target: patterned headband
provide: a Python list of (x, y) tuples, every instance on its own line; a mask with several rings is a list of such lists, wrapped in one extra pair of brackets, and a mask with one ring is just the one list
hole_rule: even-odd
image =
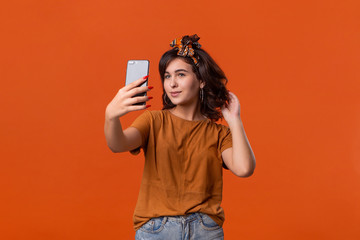
[(178, 49), (177, 55), (185, 57), (191, 57), (197, 67), (199, 58), (195, 52), (193, 48), (201, 48), (201, 45), (197, 42), (200, 38), (195, 34), (196, 35), (188, 36), (189, 35), (184, 36), (181, 38), (177, 38), (171, 42), (170, 46), (174, 48), (174, 49)]

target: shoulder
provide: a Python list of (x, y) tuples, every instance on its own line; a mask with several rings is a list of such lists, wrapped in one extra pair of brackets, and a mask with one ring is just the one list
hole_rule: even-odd
[(146, 115), (151, 116), (151, 118), (155, 119), (159, 118), (163, 118), (166, 114), (167, 113), (163, 110), (147, 110), (142, 114), (148, 114)]
[(140, 113), (142, 114), (138, 115), (140, 116), (155, 117), (160, 115), (161, 114), (161, 110), (146, 110)]
[(228, 126), (227, 126), (220, 123), (219, 123), (212, 121), (208, 121), (208, 127), (210, 127), (219, 132), (225, 132), (225, 133), (231, 130), (230, 129)]
[(141, 121), (145, 121), (151, 123), (159, 122), (163, 122), (168, 116), (166, 112), (167, 111), (161, 110), (146, 110), (140, 114), (137, 118), (137, 119)]

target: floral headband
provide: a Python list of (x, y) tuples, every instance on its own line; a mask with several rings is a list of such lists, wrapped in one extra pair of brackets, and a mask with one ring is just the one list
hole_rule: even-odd
[(193, 48), (201, 48), (201, 46), (198, 42), (198, 41), (200, 38), (195, 34), (196, 35), (188, 36), (189, 35), (184, 36), (181, 38), (177, 38), (172, 41), (170, 45), (172, 47), (175, 49), (178, 49), (177, 55), (185, 57), (191, 57), (197, 67), (198, 65), (198, 63), (199, 57), (195, 55), (195, 52)]

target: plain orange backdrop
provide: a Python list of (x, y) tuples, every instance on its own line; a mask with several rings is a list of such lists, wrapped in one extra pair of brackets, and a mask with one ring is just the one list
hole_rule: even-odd
[[(360, 69), (360, 4), (359, 0), (252, 1), (234, 0), (212, 1), (199, 0), (186, 2), (130, 0), (126, 1), (39, 1), (2, 1), (0, 8), (0, 77), (1, 81), (0, 122), (0, 240), (28, 239), (67, 240), (134, 239), (132, 217), (140, 184), (144, 160), (142, 154), (135, 157), (128, 153), (114, 154), (107, 147), (103, 131), (105, 107), (125, 83), (126, 62), (130, 59), (150, 59), (150, 83), (153, 87), (151, 109), (160, 109), (162, 89), (157, 69), (158, 61), (175, 37), (196, 33), (201, 37), (200, 42), (224, 70), (229, 80), (228, 88), (238, 96), (241, 106), (241, 115), (247, 135), (257, 160), (255, 174), (249, 178), (239, 178), (224, 170), (223, 206), (226, 218), (224, 225), (225, 239), (261, 240), (266, 239), (304, 239), (351, 240), (360, 239)], [(121, 120), (124, 127), (128, 126), (139, 112), (124, 116)]]

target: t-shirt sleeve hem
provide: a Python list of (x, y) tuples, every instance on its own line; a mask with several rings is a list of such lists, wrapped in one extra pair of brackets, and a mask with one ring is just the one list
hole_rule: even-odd
[(145, 149), (146, 145), (146, 140), (148, 136), (149, 126), (150, 128), (149, 123), (151, 120), (151, 115), (150, 111), (147, 110), (141, 114), (130, 126), (136, 128), (139, 132), (141, 136), (141, 145), (138, 147), (129, 151), (130, 153), (134, 155), (138, 155), (140, 153), (140, 149), (143, 148), (143, 150)]
[[(223, 139), (221, 144), (220, 151), (221, 153), (227, 149), (232, 147), (232, 137), (230, 129), (227, 126), (226, 131), (226, 133)], [(222, 159), (222, 165), (224, 169), (229, 170), (229, 169), (226, 165), (224, 161)]]

